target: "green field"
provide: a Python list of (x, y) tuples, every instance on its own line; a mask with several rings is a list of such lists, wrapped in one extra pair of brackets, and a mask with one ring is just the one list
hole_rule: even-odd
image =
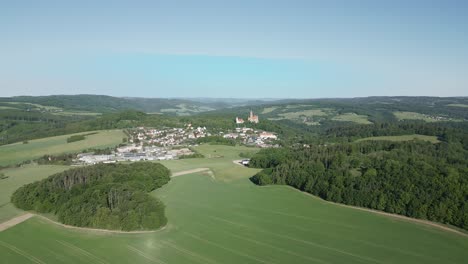
[(121, 130), (110, 130), (108, 131), (99, 131), (99, 133), (87, 136), (85, 140), (70, 143), (66, 143), (67, 138), (73, 135), (85, 134), (90, 132), (58, 136), (34, 140), (30, 140), (28, 144), (18, 143), (0, 146), (0, 166), (11, 165), (24, 161), (38, 158), (46, 154), (57, 154), (75, 152), (91, 148), (103, 148), (115, 146), (122, 142), (122, 138), (126, 136)]
[(264, 114), (270, 113), (276, 110), (277, 109), (279, 108), (277, 107), (266, 107), (268, 108), (264, 108), (261, 113)]
[[(36, 217), (0, 233), (0, 257), (6, 263), (193, 263), (464, 263), (468, 257), (468, 238), (463, 236), (424, 225), (332, 204), (284, 186), (273, 186), (261, 187), (253, 185), (247, 178), (257, 171), (234, 164), (231, 160), (240, 159), (238, 154), (248, 148), (205, 145), (196, 148), (199, 152), (210, 158), (169, 161), (163, 163), (174, 171), (203, 167), (210, 167), (215, 174), (199, 173), (172, 178), (170, 183), (153, 193), (164, 201), (169, 222), (166, 228), (155, 233), (118, 235), (66, 229)], [(53, 167), (33, 166), (16, 169), (29, 171), (22, 174), (36, 174), (33, 170), (51, 170)]]
[(308, 109), (310, 110), (305, 110), (294, 112), (290, 112), (278, 114), (280, 116), (283, 118), (288, 119), (295, 119), (303, 117), (325, 116), (329, 115), (325, 112), (329, 110), (330, 109)]
[(428, 141), (435, 144), (440, 142), (437, 138), (436, 136), (430, 136), (424, 135), (414, 134), (412, 135), (391, 136), (385, 136), (369, 137), (356, 140), (356, 142), (373, 140), (374, 141), (404, 141), (419, 140)]
[(447, 106), (457, 107), (461, 107), (468, 108), (468, 105), (466, 104), (450, 104)]
[(463, 120), (461, 119), (457, 119), (444, 116), (434, 116), (413, 112), (394, 112), (395, 117), (399, 120), (422, 120), (426, 122), (433, 122), (448, 121), (452, 121), (459, 122)]
[(343, 113), (345, 114), (338, 115), (332, 118), (332, 120), (336, 121), (355, 122), (353, 123), (364, 124), (372, 124), (365, 115), (359, 115), (355, 113)]

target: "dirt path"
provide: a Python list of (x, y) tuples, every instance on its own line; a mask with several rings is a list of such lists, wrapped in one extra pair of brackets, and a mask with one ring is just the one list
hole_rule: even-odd
[(233, 163), (240, 166), (245, 167), (242, 163), (241, 165), (242, 160), (233, 160)]
[(20, 216), (14, 218), (2, 223), (0, 223), (0, 232), (1, 232), (14, 226), (25, 221), (34, 216), (34, 214), (28, 213), (27, 213)]
[(140, 234), (153, 233), (158, 232), (164, 230), (166, 226), (156, 230), (146, 231), (127, 231), (111, 230), (103, 229), (89, 228), (72, 226), (60, 223), (48, 218), (44, 216), (31, 213), (26, 213), (26, 214), (16, 217), (5, 222), (0, 224), (0, 232), (10, 228), (25, 221), (34, 216), (45, 220), (56, 225), (69, 229), (73, 229), (78, 230), (85, 231), (100, 232), (105, 233), (128, 234)]
[(410, 222), (426, 225), (440, 229), (458, 234), (463, 236), (468, 237), (468, 234), (449, 227), (442, 224), (437, 223), (426, 220), (411, 218), (406, 216), (395, 214), (385, 212), (366, 208), (336, 203), (329, 201), (324, 200), (312, 194), (305, 192), (299, 190), (291, 186), (286, 186), (286, 187), (296, 191), (298, 191), (304, 194), (320, 200), (326, 203), (335, 205), (354, 209), (373, 213), (377, 214)]
[(184, 171), (180, 171), (180, 172), (173, 173), (171, 177), (176, 177), (184, 175), (189, 174), (200, 172), (208, 171), (211, 169), (207, 168), (196, 168), (198, 169), (193, 169)]
[(124, 231), (114, 230), (102, 229), (92, 228), (80, 227), (72, 226), (60, 223), (41, 215), (33, 215), (38, 217), (47, 221), (65, 228), (78, 230), (83, 231), (100, 232), (105, 233), (126, 234), (142, 234), (153, 233), (158, 232), (163, 230), (167, 227), (165, 226), (157, 230), (145, 231)]

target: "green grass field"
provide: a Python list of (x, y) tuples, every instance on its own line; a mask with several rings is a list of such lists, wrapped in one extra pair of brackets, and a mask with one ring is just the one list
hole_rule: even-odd
[[(66, 143), (67, 138), (72, 135), (65, 135), (34, 140), (30, 140), (28, 144), (23, 144), (22, 142), (1, 146), (0, 147), (0, 166), (10, 165), (33, 159), (38, 158), (46, 154), (57, 154), (75, 152), (91, 148), (104, 148), (117, 145), (122, 142), (122, 138), (125, 137), (124, 133), (119, 130), (111, 130), (107, 131), (100, 131), (96, 134), (87, 136), (85, 140), (70, 143)], [(73, 135), (90, 133), (86, 132), (84, 133), (71, 134)]]
[(281, 113), (277, 115), (279, 116), (286, 119), (295, 119), (303, 117), (325, 116), (328, 116), (327, 111), (329, 111), (329, 109), (311, 109), (307, 110), (304, 110), (295, 112), (291, 112)]
[(364, 124), (372, 124), (365, 115), (359, 115), (355, 113), (343, 113), (345, 114), (338, 115), (332, 118), (332, 120), (336, 121), (355, 122), (353, 123)]
[(270, 113), (276, 110), (277, 109), (279, 108), (277, 107), (266, 107), (268, 108), (264, 108), (261, 113), (264, 114)]
[[(36, 217), (0, 233), (0, 256), (3, 263), (191, 263), (370, 263), (464, 263), (468, 257), (468, 238), (427, 226), (328, 203), (284, 186), (257, 187), (247, 179), (258, 170), (245, 168), (232, 162), (246, 148), (221, 146), (203, 145), (196, 150), (213, 158), (167, 161), (163, 163), (174, 171), (203, 167), (213, 168), (215, 179), (203, 172), (173, 178), (166, 186), (152, 193), (164, 201), (169, 222), (166, 228), (155, 233), (145, 234), (125, 234), (121, 235), (72, 230), (55, 225)], [(18, 169), (41, 168), (37, 166)]]
[(447, 106), (457, 107), (461, 107), (468, 108), (468, 104), (450, 104)]
[(418, 140), (428, 141), (435, 144), (440, 142), (437, 138), (436, 136), (430, 136), (424, 135), (414, 134), (412, 135), (391, 136), (385, 136), (369, 137), (356, 140), (356, 142), (373, 140), (376, 141), (380, 141), (378, 140), (385, 141), (409, 141), (417, 139)]

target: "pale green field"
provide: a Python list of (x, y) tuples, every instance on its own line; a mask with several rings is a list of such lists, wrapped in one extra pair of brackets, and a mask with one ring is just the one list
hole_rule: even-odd
[(262, 111), (262, 114), (265, 114), (270, 113), (279, 108), (277, 107), (267, 107), (266, 109), (265, 107)]
[[(23, 144), (22, 142), (0, 146), (0, 166), (10, 165), (20, 163), (20, 162), (33, 159), (38, 158), (46, 154), (57, 154), (75, 152), (91, 148), (103, 148), (115, 146), (122, 142), (122, 138), (126, 135), (120, 130), (111, 130), (107, 131), (100, 131), (96, 134), (86, 136), (85, 140), (68, 143), (65, 141), (72, 135), (65, 135), (40, 139), (34, 140), (30, 140), (28, 144)], [(84, 133), (76, 133), (79, 134), (85, 134), (90, 132), (86, 132)]]
[(355, 113), (343, 113), (345, 114), (338, 115), (332, 118), (332, 120), (337, 121), (343, 121), (352, 122), (360, 124), (372, 124), (365, 115), (359, 115)]
[[(168, 185), (152, 193), (164, 201), (169, 222), (166, 228), (155, 233), (115, 235), (66, 229), (36, 217), (0, 233), (0, 256), (3, 263), (202, 263), (274, 263), (464, 263), (468, 257), (468, 238), (427, 226), (328, 203), (284, 186), (259, 187), (252, 184), (247, 178), (257, 171), (231, 163), (246, 148), (204, 145), (196, 149), (205, 155), (222, 156), (218, 158), (168, 161), (163, 163), (175, 171), (201, 167), (211, 167), (215, 173), (215, 180), (208, 174), (199, 173), (172, 178)], [(43, 166), (30, 167), (38, 169)]]
[(399, 120), (423, 120), (427, 122), (434, 122), (434, 120), (426, 116), (426, 115), (414, 112), (394, 112), (395, 117)]
[(440, 142), (437, 138), (436, 136), (430, 136), (424, 135), (415, 134), (411, 135), (391, 136), (385, 136), (369, 137), (356, 140), (356, 142), (373, 140), (376, 141), (380, 141), (378, 140), (385, 141), (406, 141), (419, 140), (428, 141), (435, 144)]
[(6, 106), (0, 106), (0, 109), (3, 110), (18, 109), (18, 108)]
[(16, 216), (23, 213), (23, 211), (16, 208), (10, 203), (10, 198), (13, 192), (20, 187), (28, 183), (43, 179), (51, 175), (62, 171), (70, 167), (65, 166), (50, 166), (46, 165), (42, 166), (31, 165), (27, 165), (20, 168), (11, 168), (0, 171), (5, 174), (8, 178), (0, 180), (0, 222), (3, 222)]
[(186, 104), (179, 104), (175, 106), (178, 108), (171, 108), (161, 109), (160, 112), (165, 113), (169, 112), (173, 112), (180, 116), (191, 115), (189, 114), (203, 112), (213, 110), (215, 109), (205, 106), (199, 106), (201, 107), (195, 106), (190, 106)]
[(258, 169), (252, 169), (237, 165), (232, 162), (234, 160), (238, 160), (242, 159), (238, 154), (242, 152), (247, 152), (258, 151), (258, 149), (240, 146), (234, 148), (229, 146), (215, 145), (201, 145), (195, 149), (207, 158), (193, 159), (184, 159), (175, 161), (173, 160), (160, 162), (171, 170), (172, 172), (176, 172), (188, 170), (196, 168), (210, 168), (214, 173), (217, 180), (224, 181), (232, 181), (238, 179), (245, 179), (259, 171)]
[(20, 104), (25, 104), (30, 105), (35, 108), (40, 109), (44, 109), (49, 111), (54, 110), (61, 110), (61, 108), (52, 106), (46, 106), (38, 104), (31, 103), (25, 102), (3, 102), (5, 103), (13, 105)]
[(277, 115), (279, 116), (286, 119), (295, 119), (303, 117), (325, 116), (326, 116), (329, 114), (326, 112), (330, 110), (328, 109), (308, 109), (310, 110), (305, 110), (294, 112), (281, 113)]
[(62, 111), (58, 112), (53, 112), (52, 114), (56, 115), (69, 116), (94, 116), (103, 115), (100, 113), (89, 112), (75, 111)]
[(466, 104), (450, 104), (447, 106), (460, 107), (468, 108), (468, 105)]

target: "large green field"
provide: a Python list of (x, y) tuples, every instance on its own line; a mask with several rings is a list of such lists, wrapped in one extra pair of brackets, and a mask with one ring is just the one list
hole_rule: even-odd
[[(153, 193), (164, 201), (169, 223), (162, 231), (146, 234), (109, 234), (67, 229), (36, 217), (0, 233), (0, 254), (2, 263), (180, 263), (464, 263), (468, 257), (468, 238), (463, 236), (424, 225), (332, 204), (284, 186), (259, 187), (254, 185), (247, 179), (258, 170), (245, 168), (232, 162), (240, 152), (252, 149), (234, 147), (205, 145), (198, 147), (198, 151), (211, 158), (168, 161), (164, 162), (173, 172), (202, 167), (212, 168), (214, 174), (198, 173), (172, 178), (169, 184)], [(64, 169), (60, 167), (30, 166), (9, 172), (10, 180), (14, 180), (19, 175), (39, 175), (39, 171), (52, 173)], [(28, 180), (33, 181), (43, 176), (34, 176)], [(15, 185), (4, 189), (13, 189), (21, 183)]]
[[(75, 152), (91, 148), (103, 148), (115, 146), (122, 142), (122, 138), (125, 137), (124, 133), (120, 130), (110, 130), (106, 131), (100, 131), (96, 134), (86, 136), (85, 140), (67, 143), (67, 138), (71, 136), (71, 135), (65, 135), (33, 140), (29, 140), (28, 144), (18, 143), (0, 146), (0, 166), (11, 165), (24, 161), (40, 157), (46, 154), (57, 154)], [(78, 133), (72, 135), (87, 134), (85, 133)]]
[(395, 141), (399, 142), (400, 141), (404, 141), (419, 140), (428, 141), (435, 144), (440, 142), (437, 138), (436, 136), (429, 136), (425, 135), (414, 134), (412, 135), (389, 136), (383, 136), (369, 137), (356, 140), (356, 142), (365, 141)]

